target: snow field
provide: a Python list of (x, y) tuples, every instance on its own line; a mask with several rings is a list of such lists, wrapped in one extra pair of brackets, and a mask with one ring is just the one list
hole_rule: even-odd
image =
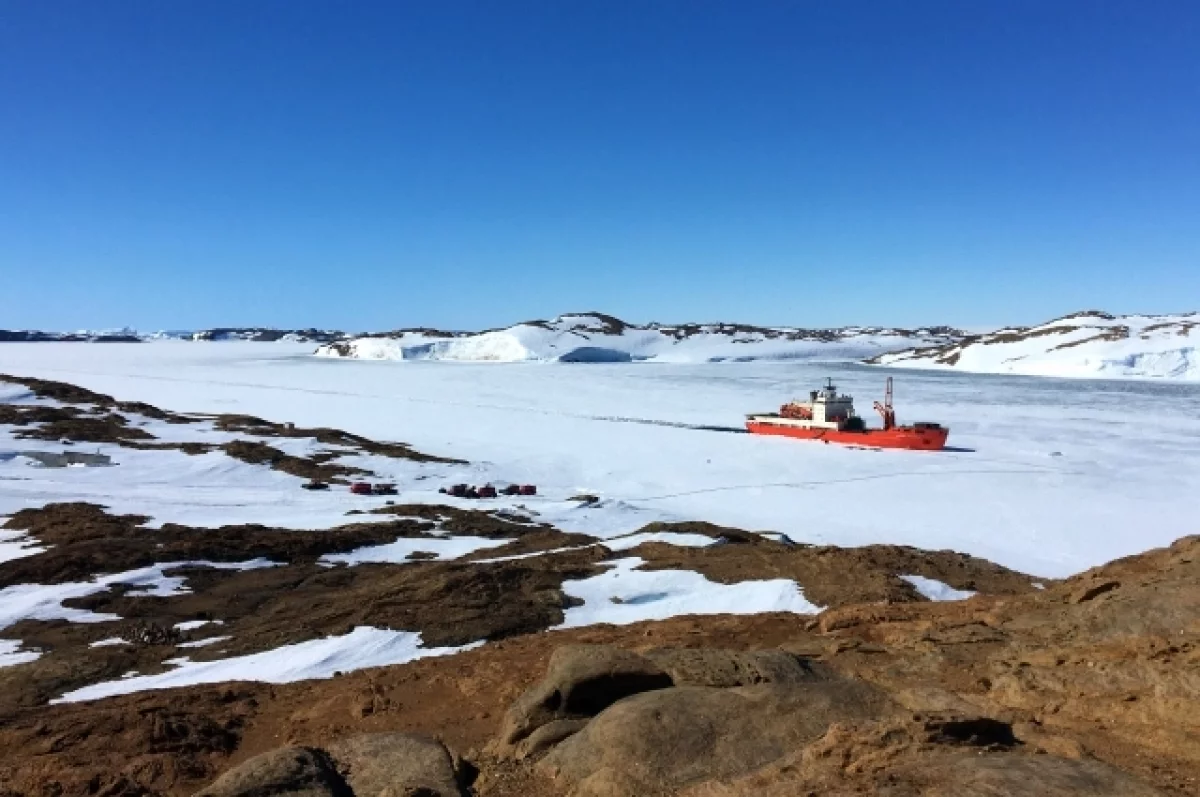
[(244, 570), (278, 566), (278, 563), (263, 559), (255, 559), (242, 562), (227, 563), (204, 561), (168, 562), (115, 574), (99, 576), (88, 582), (71, 582), (51, 585), (31, 584), (15, 585), (0, 589), (0, 631), (24, 619), (43, 620), (62, 620), (85, 623), (107, 622), (122, 619), (117, 615), (67, 607), (61, 604), (68, 599), (83, 597), (105, 591), (116, 585), (126, 585), (134, 596), (169, 597), (188, 593), (185, 576), (167, 576), (164, 571), (186, 567), (206, 567), (215, 569)]
[(957, 347), (958, 359), (951, 364), (938, 362), (938, 355), (923, 355), (919, 352), (902, 352), (883, 356), (883, 364), (899, 367), (945, 369), (982, 373), (1081, 378), (1128, 378), (1200, 381), (1200, 356), (1195, 342), (1200, 336), (1200, 314), (1182, 315), (1122, 316), (1111, 318), (1096, 315), (1058, 319), (1025, 331), (1002, 330), (982, 337), (979, 341)]
[(611, 567), (607, 572), (586, 579), (563, 582), (563, 592), (583, 601), (583, 605), (567, 608), (561, 629), (604, 623), (622, 625), (648, 620), (659, 620), (682, 615), (711, 614), (751, 614), (769, 612), (817, 613), (822, 609), (807, 601), (794, 581), (786, 579), (750, 581), (727, 585), (710, 581), (699, 573), (673, 570), (642, 571), (634, 569), (645, 563), (640, 557), (630, 557), (603, 563)]
[[(497, 480), (538, 484), (538, 497), (488, 502), (487, 507), (526, 508), (559, 528), (607, 537), (629, 534), (652, 520), (696, 520), (785, 534), (799, 542), (846, 545), (893, 543), (967, 552), (1034, 575), (1059, 577), (1196, 532), (1194, 495), (1200, 494), (1200, 387), (1181, 384), (1050, 380), (912, 371), (897, 373), (896, 398), (900, 421), (936, 420), (951, 427), (950, 451), (939, 453), (859, 450), (717, 431), (654, 425), (660, 421), (738, 430), (745, 413), (773, 408), (832, 376), (865, 415), (881, 392), (885, 369), (829, 364), (774, 363), (573, 365), (549, 364), (390, 363), (313, 358), (312, 347), (289, 344), (143, 344), (121, 347), (47, 343), (0, 347), (0, 367), (7, 371), (75, 382), (93, 389), (181, 411), (246, 413), (307, 426), (334, 426), (379, 439), (404, 440), (422, 451), (467, 459), (472, 465), (419, 467), (403, 460), (380, 464), (380, 476), (400, 483), (399, 502), (438, 502), (479, 509), (481, 503), (438, 496), (435, 488), (456, 481), (475, 483)], [(181, 458), (182, 465), (132, 456), (175, 452), (117, 452), (119, 468), (44, 470), (0, 463), (0, 514), (54, 500), (92, 500), (118, 510), (199, 526), (246, 522), (310, 529), (344, 522), (346, 510), (377, 505), (341, 491), (310, 495), (290, 476), (225, 458)], [(604, 500), (587, 507), (564, 499), (583, 492)]]
[(280, 683), (332, 677), (336, 673), (401, 663), (426, 657), (449, 655), (476, 647), (483, 642), (460, 647), (423, 648), (420, 634), (361, 626), (342, 636), (334, 636), (283, 646), (269, 651), (213, 661), (194, 662), (185, 657), (163, 662), (177, 665), (174, 669), (155, 675), (135, 675), (115, 681), (97, 683), (65, 694), (51, 703), (75, 702), (147, 690), (244, 680)]
[[(866, 415), (886, 371), (851, 366), (760, 363), (691, 365), (396, 363), (312, 358), (312, 347), (283, 344), (152, 344), (105, 348), (70, 344), (8, 344), (0, 350), (0, 370), (55, 379), (178, 411), (245, 413), (306, 426), (332, 426), (378, 439), (407, 441), (420, 451), (467, 459), (468, 465), (429, 465), (380, 457), (347, 456), (338, 461), (370, 468), (401, 487), (396, 503), (444, 503), (472, 509), (512, 509), (565, 530), (592, 533), (617, 552), (651, 540), (690, 545), (714, 544), (704, 535), (631, 534), (652, 520), (697, 520), (782, 534), (799, 542), (845, 545), (892, 543), (968, 552), (1035, 575), (1059, 577), (1196, 532), (1195, 495), (1200, 494), (1200, 389), (1191, 386), (1048, 380), (913, 371), (896, 375), (900, 421), (937, 420), (951, 426), (950, 451), (937, 454), (852, 449), (736, 434), (744, 413), (772, 408), (832, 375)], [(354, 497), (344, 490), (310, 493), (293, 477), (226, 457), (87, 446), (113, 456), (116, 468), (37, 469), (0, 457), (0, 514), (60, 500), (90, 500), (118, 511), (201, 527), (252, 521), (287, 528), (319, 528), (391, 517), (345, 512), (383, 505), (383, 499)], [(564, 628), (595, 623), (627, 623), (686, 614), (818, 611), (791, 580), (721, 585), (692, 572), (634, 570), (640, 560), (625, 557), (598, 576), (564, 584), (564, 590), (585, 602), (567, 611)], [(360, 628), (347, 635), (209, 663), (179, 659), (171, 672), (86, 687), (62, 699), (88, 699), (127, 691), (251, 677), (298, 679), (444, 653), (425, 650), (410, 632)], [(118, 617), (64, 608), (61, 601), (127, 582), (156, 595), (184, 589), (183, 577), (165, 576), (166, 564), (77, 584), (25, 585), (0, 590), (0, 629), (22, 617), (98, 623)], [(506, 542), (443, 535), (361, 549), (328, 561), (404, 561), (413, 551), (429, 551), (446, 560)], [(540, 495), (483, 502), (440, 496), (436, 487), (459, 481), (537, 483)], [(156, 436), (226, 442), (210, 425), (146, 424)], [(961, 599), (970, 594), (912, 575), (907, 580), (929, 599)], [(300, 455), (330, 448), (302, 440), (263, 438), (261, 442)], [(60, 450), (60, 444), (0, 438), (0, 450)], [(32, 660), (16, 641), (0, 641), (0, 665)], [(0, 558), (24, 550), (19, 534), (0, 532)], [(594, 504), (568, 499), (583, 493), (601, 496)], [(360, 631), (366, 644), (361, 656), (354, 650)]]

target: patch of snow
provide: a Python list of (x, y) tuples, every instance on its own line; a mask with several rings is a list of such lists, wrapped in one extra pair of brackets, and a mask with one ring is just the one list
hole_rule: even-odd
[(12, 666), (33, 661), (37, 659), (42, 655), (40, 651), (32, 650), (21, 650), (21, 641), (0, 639), (0, 668)]
[(900, 578), (913, 586), (919, 594), (932, 601), (954, 601), (968, 599), (977, 593), (971, 591), (957, 590), (940, 581), (916, 575), (901, 575)]
[(14, 585), (0, 590), (0, 630), (25, 619), (42, 620), (64, 620), (83, 623), (106, 622), (122, 619), (117, 615), (63, 606), (64, 601), (103, 592), (119, 584), (130, 588), (130, 594), (137, 596), (170, 597), (186, 594), (185, 576), (167, 576), (164, 571), (190, 567), (205, 567), (215, 569), (246, 570), (277, 566), (276, 562), (259, 558), (241, 562), (212, 562), (204, 560), (162, 563), (115, 574), (100, 576), (88, 582), (71, 582), (51, 585), (31, 584)]
[(643, 571), (635, 569), (645, 562), (636, 556), (606, 563), (611, 568), (602, 574), (585, 579), (563, 581), (563, 593), (583, 601), (583, 605), (567, 608), (560, 629), (605, 623), (620, 625), (685, 615), (722, 614), (751, 614), (767, 612), (791, 612), (801, 614), (814, 614), (822, 610), (805, 599), (799, 586), (793, 580), (781, 579), (742, 582), (730, 585), (710, 581), (699, 573), (674, 570)]
[(647, 542), (658, 542), (686, 547), (705, 547), (720, 542), (715, 539), (704, 535), (685, 533), (657, 532), (655, 533), (640, 533), (610, 538), (583, 545), (562, 547), (540, 551), (475, 560), (478, 564), (486, 564), (518, 560), (584, 549), (592, 547), (603, 546), (614, 552), (629, 550)]
[(128, 645), (130, 642), (120, 637), (112, 637), (96, 641), (89, 644), (89, 647), (93, 648), (111, 646)]
[(223, 621), (219, 620), (193, 620), (191, 621), (186, 621), (175, 624), (174, 628), (181, 631), (190, 631), (204, 626), (208, 624), (223, 624)]
[(1194, 342), (1200, 335), (1200, 313), (1178, 315), (1143, 315), (1109, 316), (1101, 314), (1082, 314), (1056, 319), (1028, 329), (1007, 329), (966, 339), (958, 343), (935, 348), (919, 348), (883, 355), (875, 362), (888, 366), (1079, 378), (1125, 378), (1200, 381), (1200, 355)]
[[(45, 552), (46, 548), (40, 546), (34, 541), (27, 538), (24, 531), (0, 529), (0, 563)], [(0, 518), (0, 527), (8, 519)]]
[(246, 680), (280, 683), (332, 677), (337, 672), (349, 672), (365, 668), (398, 664), (425, 657), (449, 655), (478, 647), (482, 642), (459, 647), (423, 648), (420, 633), (382, 629), (362, 625), (341, 636), (332, 636), (284, 646), (269, 651), (212, 661), (194, 662), (186, 658), (167, 660), (178, 667), (163, 673), (94, 684), (65, 694), (51, 703), (83, 701), (147, 690)]
[(176, 646), (180, 648), (197, 648), (207, 646), (233, 637), (227, 636), (217, 636), (181, 643)]
[(659, 542), (684, 547), (705, 547), (715, 544), (717, 540), (705, 535), (690, 533), (656, 532), (654, 533), (641, 533), (605, 539), (600, 544), (612, 551), (616, 552), (629, 550), (645, 543)]
[(461, 537), (401, 538), (391, 543), (360, 548), (346, 553), (324, 555), (318, 562), (324, 564), (341, 564), (354, 565), (364, 563), (392, 563), (399, 564), (415, 561), (409, 557), (417, 552), (432, 553), (437, 560), (456, 559), (476, 551), (502, 546), (512, 541), (507, 539), (491, 539), (479, 537), (465, 536)]

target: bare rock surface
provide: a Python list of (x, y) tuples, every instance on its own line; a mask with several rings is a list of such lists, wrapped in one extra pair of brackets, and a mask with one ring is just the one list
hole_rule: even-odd
[(688, 784), (746, 773), (769, 763), (821, 735), (833, 722), (871, 719), (890, 707), (890, 700), (868, 684), (844, 681), (828, 681), (799, 684), (766, 684), (726, 689), (688, 686), (650, 692), (620, 701), (596, 717), (583, 730), (558, 745), (541, 762), (538, 768), (580, 795), (669, 794)]
[(197, 793), (194, 797), (273, 797), (278, 794), (293, 797), (355, 797), (338, 773), (326, 754), (319, 750), (303, 747), (285, 747), (253, 757), (240, 766), (225, 773), (211, 785)]
[(676, 685), (689, 685), (727, 688), (765, 683), (782, 684), (796, 684), (827, 680), (832, 677), (827, 668), (808, 659), (783, 650), (744, 651), (711, 649), (664, 648), (647, 651), (645, 657), (663, 669)]
[(433, 739), (401, 733), (385, 733), (355, 736), (329, 745), (326, 750), (337, 763), (339, 770), (356, 797), (457, 797), (462, 793), (454, 760), (444, 745)]
[(673, 686), (672, 680), (661, 668), (648, 658), (633, 652), (610, 646), (581, 646), (564, 646), (554, 652), (544, 679), (525, 692), (505, 714), (499, 738), (501, 745), (514, 745), (542, 726), (558, 720), (577, 720), (592, 717), (620, 699), (643, 692)]

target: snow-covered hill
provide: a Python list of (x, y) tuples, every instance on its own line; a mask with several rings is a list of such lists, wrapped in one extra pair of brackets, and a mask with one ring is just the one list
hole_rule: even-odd
[(73, 332), (49, 332), (38, 330), (0, 330), (0, 342), (111, 342), (134, 343), (146, 341), (176, 340), (213, 341), (240, 340), (262, 342), (310, 342), (323, 343), (347, 337), (343, 332), (315, 329), (289, 330), (256, 328), (218, 328), (195, 331), (189, 330), (166, 330), (149, 333), (143, 333), (131, 328), (124, 328), (112, 330), (84, 330)]
[(1196, 347), (1200, 332), (1200, 314), (1115, 316), (1097, 311), (1087, 311), (1056, 319), (1034, 327), (1004, 329), (937, 346), (883, 354), (872, 359), (871, 363), (898, 367), (941, 368), (983, 373), (1006, 373), (1043, 376), (1108, 378), (1116, 377), (1153, 378), (1200, 381), (1200, 355)]
[(915, 346), (943, 345), (961, 339), (963, 332), (945, 327), (911, 330), (868, 327), (848, 327), (833, 329), (770, 328), (734, 324), (634, 325), (600, 313), (567, 314), (548, 321), (529, 321), (505, 328), (476, 333), (453, 333), (424, 329), (412, 329), (333, 342), (319, 347), (318, 356), (392, 360), (619, 362), (651, 360), (662, 362), (704, 362), (801, 359), (856, 360)]

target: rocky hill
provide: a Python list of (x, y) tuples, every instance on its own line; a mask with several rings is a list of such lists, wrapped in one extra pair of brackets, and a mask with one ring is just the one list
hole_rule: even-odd
[(344, 338), (345, 334), (339, 331), (310, 329), (288, 330), (272, 328), (252, 327), (248, 328), (217, 328), (194, 331), (188, 330), (168, 330), (144, 333), (131, 328), (98, 331), (86, 330), (74, 332), (49, 332), (37, 330), (0, 330), (0, 342), (111, 342), (136, 343), (148, 341), (169, 340), (217, 341), (238, 340), (265, 342), (283, 341), (324, 343)]
[[(672, 618), (661, 621), (522, 634), (519, 624), (493, 642), (458, 654), (286, 684), (240, 682), (125, 695), (98, 701), (15, 706), (0, 713), (0, 794), (110, 795), (375, 797), (380, 794), (503, 797), (688, 795), (692, 797), (816, 794), (1159, 797), (1200, 794), (1200, 703), (1194, 682), (1200, 657), (1199, 537), (1032, 590), (946, 602), (917, 601), (848, 603), (810, 617), (782, 614)], [(370, 611), (408, 611), (451, 633), (464, 612), (486, 624), (489, 600), (513, 623), (518, 609), (537, 617), (556, 610), (550, 578), (539, 600), (519, 599), (546, 570), (513, 561), (502, 565), (443, 565), (396, 591), (379, 593)], [(327, 614), (361, 601), (361, 585), (344, 597), (337, 570), (329, 575), (274, 576), (275, 597), (191, 575), (223, 608), (244, 611), (247, 624), (263, 624), (299, 584), (295, 627), (305, 634), (302, 602)], [(92, 648), (99, 667), (146, 666), (192, 633), (132, 634), (133, 646)], [(7, 667), (6, 690), (16, 704), (35, 680), (90, 677), (82, 655)], [(712, 562), (741, 553), (747, 542), (713, 548)], [(853, 552), (816, 548), (806, 555), (816, 561)], [(168, 613), (184, 607), (185, 597), (162, 601)], [(847, 558), (828, 572), (853, 573)], [(449, 616), (434, 606), (449, 596)], [(484, 580), (463, 580), (474, 566)]]
[(946, 369), (985, 373), (1006, 373), (1042, 376), (1107, 378), (1122, 377), (1200, 380), (1200, 354), (1196, 346), (1200, 333), (1200, 314), (1116, 316), (1098, 311), (1083, 311), (1035, 326), (1007, 328), (934, 346), (924, 346), (875, 356), (871, 363), (899, 367)]
[(947, 327), (905, 329), (855, 326), (835, 328), (766, 327), (727, 323), (697, 324), (631, 324), (603, 313), (589, 312), (520, 323), (513, 326), (476, 333), (446, 332), (424, 329), (407, 329), (333, 342), (318, 349), (319, 356), (391, 360), (614, 362), (646, 361), (685, 362), (810, 359), (856, 360), (911, 346), (944, 345), (961, 339), (963, 332)]

